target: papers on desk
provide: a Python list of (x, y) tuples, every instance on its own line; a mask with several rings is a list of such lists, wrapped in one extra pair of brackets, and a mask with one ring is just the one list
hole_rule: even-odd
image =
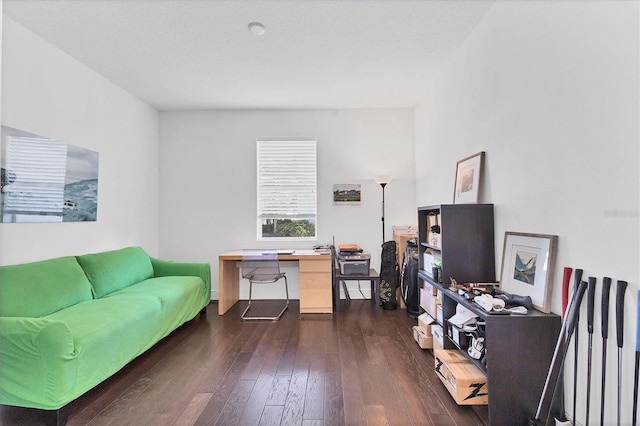
[(292, 249), (243, 249), (240, 251), (244, 254), (253, 255), (290, 255), (296, 251)]
[(295, 252), (293, 252), (297, 255), (316, 255), (321, 254), (313, 250), (295, 250)]
[(325, 252), (311, 249), (312, 250), (305, 250), (283, 249), (243, 249), (242, 252), (243, 255), (281, 255), (315, 255), (330, 254), (330, 251)]
[(275, 253), (281, 255), (290, 255), (294, 253), (296, 251), (292, 249), (278, 249), (276, 250), (263, 250), (263, 254), (271, 254)]

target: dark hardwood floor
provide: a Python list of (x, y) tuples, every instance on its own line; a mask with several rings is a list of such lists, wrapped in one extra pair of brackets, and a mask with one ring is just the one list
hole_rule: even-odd
[[(279, 322), (242, 322), (239, 317), (246, 302), (240, 302), (226, 315), (218, 317), (216, 303), (210, 305), (206, 316), (199, 316), (184, 325), (112, 377), (67, 406), (68, 425), (207, 425), (211, 424), (270, 425), (476, 425), (482, 424), (471, 408), (457, 406), (434, 373), (434, 360), (430, 351), (420, 349), (412, 338), (411, 327), (416, 324), (403, 310), (385, 311), (366, 300), (352, 300), (349, 305), (344, 300), (339, 314), (299, 314), (299, 303), (295, 301)], [(43, 424), (40, 411), (0, 405), (0, 425)], [(260, 307), (278, 312), (276, 301), (258, 301)]]

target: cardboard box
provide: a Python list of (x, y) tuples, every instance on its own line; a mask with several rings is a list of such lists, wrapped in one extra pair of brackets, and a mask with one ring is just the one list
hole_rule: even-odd
[[(397, 261), (400, 266), (403, 264), (404, 259), (404, 255), (408, 241), (416, 238), (417, 232), (417, 228), (414, 232), (409, 231), (405, 232), (396, 232), (395, 226), (394, 229), (393, 238), (397, 245)], [(412, 227), (406, 227), (410, 229)]]
[(431, 317), (436, 318), (437, 316), (437, 305), (436, 298), (427, 290), (421, 287), (420, 292), (420, 305)]
[[(432, 324), (431, 329), (434, 341), (434, 348), (437, 349), (442, 349), (444, 345), (444, 338), (443, 329), (441, 325), (437, 324)], [(436, 348), (436, 344), (438, 345)]]
[(486, 375), (477, 367), (469, 361), (463, 362), (446, 362), (442, 355), (442, 351), (434, 351), (435, 366), (436, 374), (445, 386), (455, 401), (459, 405), (488, 405), (488, 387)]
[[(416, 226), (408, 225), (402, 226), (393, 226), (393, 238), (397, 245), (397, 262), (401, 269), (402, 268), (407, 241), (418, 237), (417, 236), (418, 230)], [(401, 296), (399, 287), (398, 286), (396, 298), (399, 302), (400, 309), (406, 309), (406, 306)]]
[(428, 349), (433, 347), (433, 337), (431, 336), (427, 336), (417, 327), (419, 326), (413, 326), (413, 335), (415, 340), (422, 349)]
[(429, 315), (426, 312), (418, 316), (418, 327), (427, 337), (431, 337), (432, 335), (431, 328), (431, 324), (435, 323), (435, 319)]
[(416, 237), (418, 233), (418, 227), (415, 225), (396, 225), (392, 226), (392, 231), (394, 235), (409, 235), (412, 237)]
[[(434, 351), (434, 359), (439, 358), (443, 362), (448, 364), (453, 363), (470, 362), (468, 358), (461, 350), (455, 349), (439, 349)], [(437, 360), (436, 365), (437, 367)]]
[(423, 254), (423, 271), (431, 278), (433, 278), (433, 273), (432, 268), (433, 262), (436, 258), (432, 254), (426, 251)]

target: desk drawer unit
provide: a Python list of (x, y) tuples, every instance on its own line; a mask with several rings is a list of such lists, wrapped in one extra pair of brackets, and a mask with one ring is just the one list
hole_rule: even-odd
[(299, 264), (300, 294), (300, 313), (332, 313), (332, 291), (331, 260), (330, 256), (322, 256), (322, 258), (315, 257), (308, 259), (300, 259)]

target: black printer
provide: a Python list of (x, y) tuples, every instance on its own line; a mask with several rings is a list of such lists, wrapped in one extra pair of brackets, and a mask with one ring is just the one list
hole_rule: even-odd
[(366, 275), (369, 273), (370, 265), (370, 254), (364, 251), (357, 246), (353, 245), (341, 245), (337, 254), (340, 272), (341, 274), (348, 275)]

